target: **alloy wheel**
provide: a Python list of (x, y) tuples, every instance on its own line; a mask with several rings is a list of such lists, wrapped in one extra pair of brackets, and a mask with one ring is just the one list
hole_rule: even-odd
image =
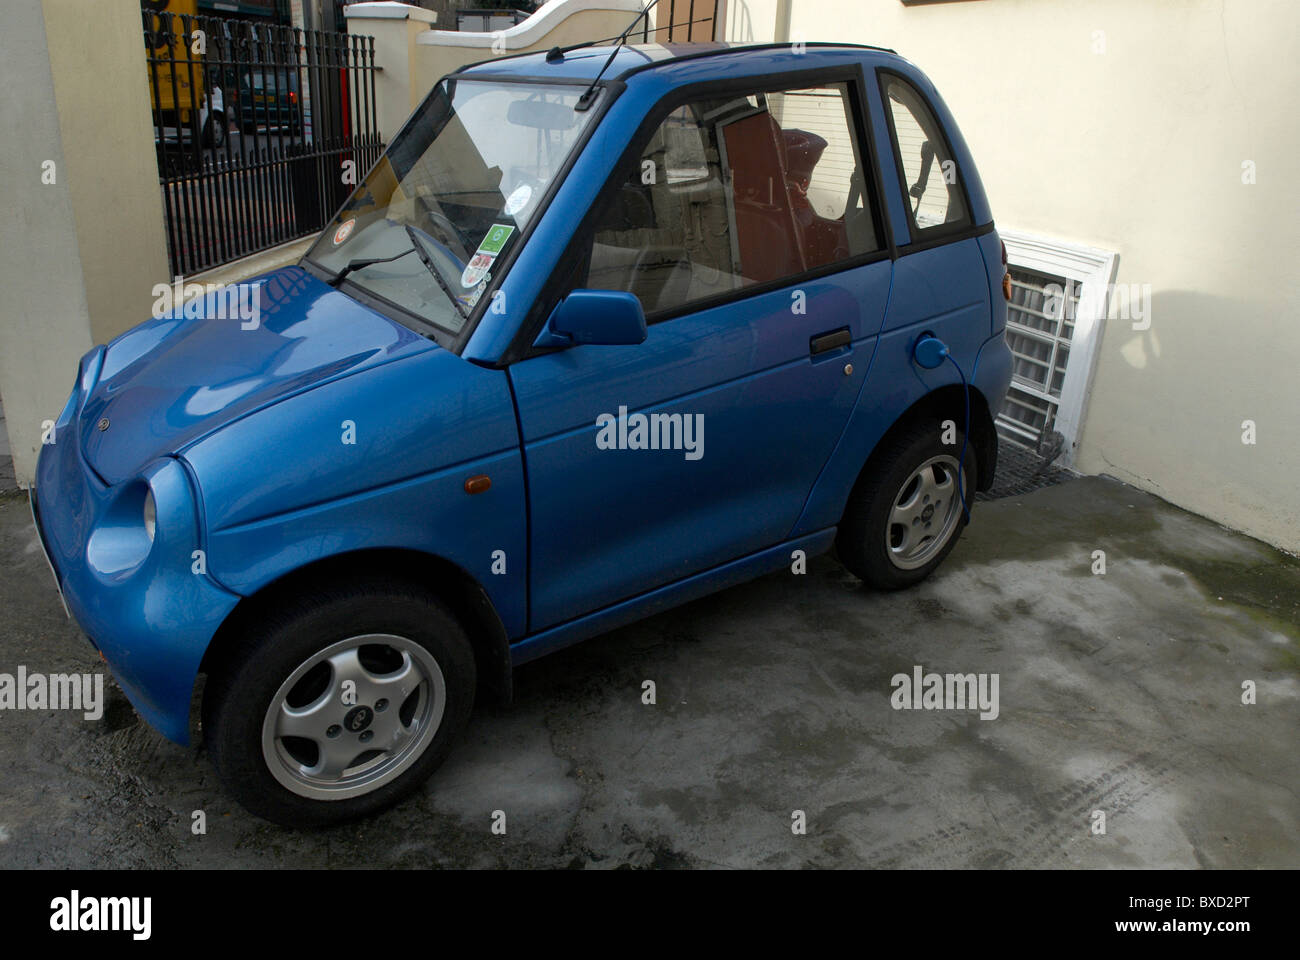
[(885, 533), (887, 553), (892, 563), (900, 569), (909, 570), (923, 566), (942, 550), (956, 530), (962, 509), (958, 486), (958, 464), (956, 458), (945, 454), (929, 458), (908, 476), (894, 499)]
[(277, 781), (296, 794), (314, 799), (339, 800), (372, 792), (395, 779), (418, 759), (434, 738), (446, 706), (446, 683), (441, 669), (429, 650), (407, 638), (389, 634), (368, 634), (345, 639), (320, 650), (297, 667), (280, 686), (270, 701), (262, 727), (262, 753), (268, 768)]

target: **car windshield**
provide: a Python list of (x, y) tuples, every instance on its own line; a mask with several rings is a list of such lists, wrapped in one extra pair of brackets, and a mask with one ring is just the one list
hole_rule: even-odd
[(384, 155), (310, 249), (306, 258), (335, 277), (346, 271), (346, 282), (451, 334), (459, 333), (493, 276), (494, 264), (516, 243), (592, 116), (573, 109), (584, 87), (447, 78), (434, 89), (396, 137)]

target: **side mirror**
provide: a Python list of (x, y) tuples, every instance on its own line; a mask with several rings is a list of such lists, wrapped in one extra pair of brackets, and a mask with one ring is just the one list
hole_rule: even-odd
[(639, 299), (629, 292), (581, 289), (570, 292), (556, 307), (534, 345), (540, 347), (588, 344), (597, 345), (629, 345), (643, 342), (647, 335), (644, 313)]

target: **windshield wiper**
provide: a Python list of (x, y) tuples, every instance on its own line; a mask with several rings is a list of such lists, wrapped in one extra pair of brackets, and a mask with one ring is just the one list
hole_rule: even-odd
[(447, 296), (462, 319), (467, 319), (467, 315), (459, 300), (455, 296), (450, 287), (425, 249), (419, 238), (419, 234), (413, 226), (406, 224), (404, 226), (413, 246), (413, 250)]
[(359, 258), (351, 260), (331, 279), (327, 283), (336, 288), (350, 272), (381, 263), (392, 262), (419, 250), (410, 249), (391, 257), (381, 258)]
[(391, 262), (414, 253), (438, 283), (439, 287), (447, 296), (462, 319), (466, 319), (467, 315), (435, 264), (422, 245), (418, 233), (410, 224), (404, 226), (412, 245), (409, 249), (390, 257), (378, 258), (360, 258), (349, 261), (334, 277), (327, 281), (332, 287), (337, 287), (350, 272), (377, 264)]

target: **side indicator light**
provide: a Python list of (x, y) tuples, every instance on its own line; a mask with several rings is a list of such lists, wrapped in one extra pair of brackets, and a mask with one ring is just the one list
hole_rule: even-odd
[(1009, 272), (1006, 272), (1002, 280), (1002, 291), (1006, 300), (1010, 302), (1012, 298), (1012, 282)]
[(466, 493), (472, 495), (487, 491), (491, 485), (490, 477), (486, 475), (478, 475), (466, 479), (464, 483), (464, 488)]

